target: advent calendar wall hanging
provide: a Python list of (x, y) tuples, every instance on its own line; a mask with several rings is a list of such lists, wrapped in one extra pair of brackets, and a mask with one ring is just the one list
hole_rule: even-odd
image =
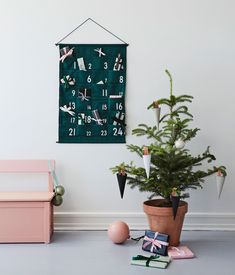
[[(58, 42), (60, 52), (59, 79), (60, 84), (59, 93), (59, 143), (125, 143), (125, 115), (126, 117), (125, 104), (126, 74), (126, 49), (128, 44), (90, 18), (89, 18)], [(61, 42), (69, 35), (88, 21), (90, 20), (122, 41), (124, 44), (62, 44)]]

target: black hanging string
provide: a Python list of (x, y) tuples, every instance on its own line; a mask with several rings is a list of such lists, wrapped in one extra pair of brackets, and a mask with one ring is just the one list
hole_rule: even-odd
[(133, 240), (137, 242), (139, 242), (143, 237), (144, 239), (145, 235), (135, 238), (132, 238), (131, 236), (131, 240)]
[(116, 38), (125, 44), (128, 45), (128, 43), (127, 43), (123, 40), (107, 29), (95, 21), (91, 18), (89, 18), (87, 19), (78, 26), (65, 36), (56, 43), (56, 44), (54, 45), (59, 46), (57, 45), (69, 36), (75, 31), (78, 29), (88, 21), (90, 20), (97, 25), (103, 29), (107, 32), (109, 33)]

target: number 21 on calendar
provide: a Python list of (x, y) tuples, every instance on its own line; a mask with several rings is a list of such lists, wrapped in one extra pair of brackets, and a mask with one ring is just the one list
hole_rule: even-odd
[(69, 128), (69, 136), (75, 136), (76, 134), (76, 129), (74, 128)]

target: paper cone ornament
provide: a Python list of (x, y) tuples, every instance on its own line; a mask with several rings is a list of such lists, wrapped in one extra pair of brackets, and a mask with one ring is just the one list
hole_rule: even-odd
[(218, 196), (218, 200), (220, 197), (222, 192), (225, 179), (225, 176), (222, 175), (222, 173), (218, 173), (216, 176), (217, 190)]
[(160, 107), (156, 107), (155, 109), (154, 107), (154, 110), (156, 114), (157, 126), (159, 130), (160, 113), (161, 109)]
[(119, 186), (119, 187), (121, 198), (123, 198), (125, 187), (127, 175), (125, 172), (125, 174), (119, 173), (117, 173), (117, 178)]
[(171, 196), (172, 205), (174, 220), (175, 220), (177, 214), (178, 206), (179, 208), (180, 197), (178, 196)]
[(149, 155), (143, 155), (144, 168), (145, 168), (147, 178), (149, 178), (150, 172), (151, 155), (152, 154), (147, 154)]

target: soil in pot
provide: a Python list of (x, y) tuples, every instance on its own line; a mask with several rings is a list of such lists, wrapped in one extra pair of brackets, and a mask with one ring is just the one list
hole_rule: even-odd
[(172, 207), (169, 207), (169, 203), (163, 199), (157, 199), (145, 201), (143, 207), (146, 214), (148, 218), (149, 225), (151, 230), (156, 232), (168, 234), (170, 238), (169, 242), (171, 246), (178, 246), (180, 241), (180, 237), (184, 220), (185, 215), (188, 209), (188, 204), (184, 201), (180, 201), (179, 205), (175, 219), (174, 219)]

